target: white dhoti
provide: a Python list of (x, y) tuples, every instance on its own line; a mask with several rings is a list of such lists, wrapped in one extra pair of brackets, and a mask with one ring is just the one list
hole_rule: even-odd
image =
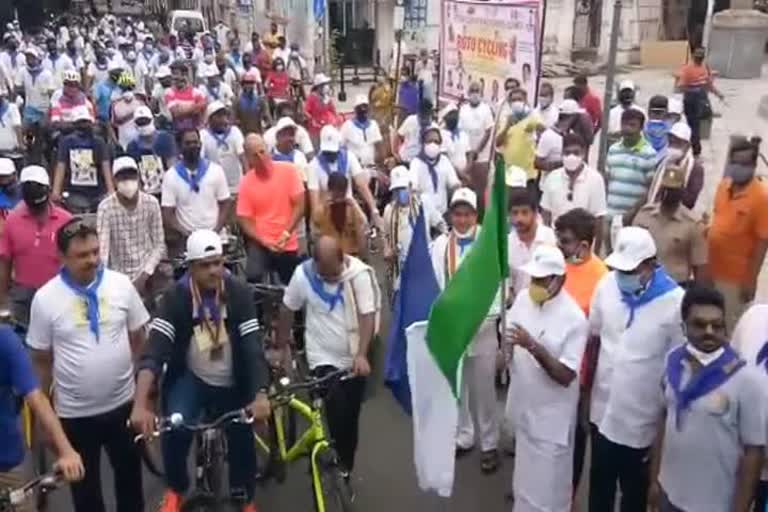
[(483, 322), (467, 352), (463, 364), (462, 383), (458, 423), (457, 446), (466, 449), (474, 446), (477, 432), (482, 452), (497, 449), (499, 437), (499, 427), (495, 381), (497, 344), (497, 324), (495, 318), (488, 318)]
[(518, 428), (515, 437), (515, 458), (513, 478), (514, 503), (513, 512), (571, 512), (572, 493), (573, 441), (567, 446), (532, 438), (523, 428)]

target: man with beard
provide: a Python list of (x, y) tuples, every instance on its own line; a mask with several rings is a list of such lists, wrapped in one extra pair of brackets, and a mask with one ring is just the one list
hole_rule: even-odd
[(634, 220), (633, 225), (645, 228), (650, 232), (657, 247), (657, 257), (672, 278), (682, 286), (686, 286), (690, 280), (701, 281), (704, 276), (708, 259), (708, 250), (703, 225), (690, 210), (681, 204), (684, 188), (684, 175), (682, 170), (676, 167), (667, 167), (662, 171), (660, 201), (648, 204), (641, 208)]
[(366, 220), (358, 206), (354, 203), (354, 199), (348, 198), (346, 194), (348, 183), (347, 177), (341, 173), (332, 173), (328, 179), (328, 187), (327, 202), (315, 211), (313, 217), (313, 233), (321, 236), (326, 235), (335, 238), (345, 254), (366, 259)]

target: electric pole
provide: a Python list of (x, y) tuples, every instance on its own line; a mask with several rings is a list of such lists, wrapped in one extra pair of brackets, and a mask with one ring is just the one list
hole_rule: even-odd
[(606, 171), (605, 167), (608, 147), (608, 134), (610, 114), (610, 110), (614, 87), (616, 68), (616, 63), (621, 20), (622, 0), (615, 0), (612, 20), (608, 60), (606, 75), (605, 91), (603, 101), (603, 115), (601, 126), (598, 161), (598, 171), (605, 175)]

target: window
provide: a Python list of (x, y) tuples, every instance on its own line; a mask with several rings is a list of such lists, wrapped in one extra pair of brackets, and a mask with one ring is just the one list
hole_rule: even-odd
[(427, 22), (427, 6), (428, 0), (406, 0), (404, 12), (404, 26), (405, 30), (418, 28), (426, 26)]

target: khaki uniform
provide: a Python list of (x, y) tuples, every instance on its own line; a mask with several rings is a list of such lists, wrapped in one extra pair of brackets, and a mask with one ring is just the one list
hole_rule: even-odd
[(645, 228), (650, 232), (656, 244), (658, 259), (664, 266), (669, 275), (679, 283), (688, 282), (693, 276), (693, 267), (700, 267), (706, 265), (708, 261), (708, 248), (704, 231), (704, 226), (693, 214), (690, 210), (681, 205), (670, 218), (661, 212), (661, 203), (654, 203), (643, 206), (633, 220), (633, 225)]

